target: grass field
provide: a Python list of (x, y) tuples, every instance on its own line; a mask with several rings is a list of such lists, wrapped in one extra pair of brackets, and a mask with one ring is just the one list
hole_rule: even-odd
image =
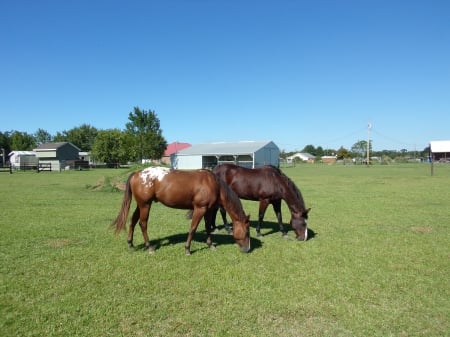
[[(306, 242), (297, 242), (292, 232), (286, 240), (279, 234), (272, 209), (268, 209), (261, 239), (257, 238), (252, 227), (252, 251), (248, 254), (240, 253), (232, 238), (222, 231), (213, 236), (217, 250), (206, 249), (203, 223), (192, 245), (192, 256), (184, 256), (184, 244), (189, 224), (183, 210), (170, 209), (155, 203), (150, 214), (149, 236), (158, 249), (153, 256), (140, 250), (128, 251), (125, 234), (114, 236), (108, 226), (118, 213), (123, 193), (109, 186), (111, 182), (126, 177), (125, 170), (109, 170), (0, 174), (1, 199), (0, 238), (1, 273), (0, 288), (0, 331), (3, 336), (365, 336), (450, 336), (450, 165), (437, 165), (433, 177), (427, 164), (372, 167), (303, 165), (283, 170), (301, 189), (307, 206), (311, 207), (309, 227), (314, 236)], [(243, 206), (254, 222), (257, 215), (257, 203), (244, 201)], [(142, 234), (137, 229), (134, 244), (142, 244)], [(284, 222), (290, 221), (285, 204), (283, 210)]]

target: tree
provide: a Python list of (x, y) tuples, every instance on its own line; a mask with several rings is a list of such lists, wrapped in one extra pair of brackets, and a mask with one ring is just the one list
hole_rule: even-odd
[(322, 157), (324, 154), (325, 153), (322, 147), (320, 146), (319, 145), (316, 149), (316, 151), (314, 155), (318, 157)]
[[(367, 141), (363, 140), (361, 140), (357, 142), (351, 147), (351, 152), (356, 156), (361, 156), (359, 157), (365, 158), (367, 153)], [(369, 150), (371, 153), (372, 147), (372, 143), (370, 140), (369, 146)]]
[(9, 142), (10, 144), (11, 150), (20, 150), (24, 151), (31, 150), (36, 147), (36, 143), (35, 139), (32, 135), (28, 134), (25, 132), (13, 131), (13, 132), (10, 136)]
[(351, 156), (349, 151), (342, 146), (338, 149), (337, 154), (337, 159), (341, 160), (343, 159), (350, 158)]
[(312, 145), (307, 145), (302, 151), (302, 152), (307, 153), (314, 155), (316, 155), (316, 148)]
[(133, 139), (133, 151), (130, 151), (136, 156), (132, 159), (160, 159), (162, 156), (167, 146), (167, 142), (162, 135), (162, 131), (160, 128), (160, 122), (155, 112), (150, 110), (149, 111), (143, 110), (137, 107), (134, 107), (134, 111), (129, 113), (128, 119), (131, 121), (126, 124), (126, 131)]
[(9, 142), (9, 137), (7, 132), (4, 133), (0, 132), (0, 152), (1, 158), (0, 165), (2, 165), (7, 162), (6, 161), (8, 157), (8, 155), (11, 151), (10, 145)]
[(112, 129), (110, 130), (102, 130), (98, 132), (97, 137), (92, 147), (91, 152), (92, 156), (95, 160), (118, 166), (118, 164), (127, 162), (128, 158), (127, 149), (126, 145), (128, 136), (123, 132), (118, 129)]
[(97, 136), (98, 130), (94, 127), (87, 124), (82, 124), (81, 126), (73, 128), (67, 131), (63, 131), (62, 133), (58, 132), (54, 139), (54, 140), (59, 142), (64, 141), (70, 142), (79, 148), (84, 151), (90, 151)]
[(35, 133), (34, 136), (36, 143), (38, 146), (52, 141), (52, 137), (50, 134), (50, 133), (43, 129), (39, 128)]

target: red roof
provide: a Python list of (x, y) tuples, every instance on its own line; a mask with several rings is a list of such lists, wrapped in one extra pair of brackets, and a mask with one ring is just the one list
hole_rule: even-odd
[(169, 144), (168, 145), (164, 153), (164, 156), (169, 156), (175, 153), (184, 149), (192, 146), (191, 144), (187, 143), (174, 142)]

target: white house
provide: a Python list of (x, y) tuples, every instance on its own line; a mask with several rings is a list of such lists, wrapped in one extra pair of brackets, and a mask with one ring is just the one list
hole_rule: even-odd
[(313, 155), (308, 153), (304, 153), (298, 152), (294, 154), (293, 155), (286, 158), (287, 162), (289, 163), (293, 162), (296, 158), (298, 158), (303, 161), (311, 162), (315, 162), (314, 161), (316, 157)]
[(213, 143), (193, 145), (171, 155), (171, 167), (178, 169), (189, 169), (212, 168), (221, 163), (231, 163), (245, 167), (254, 168), (266, 165), (270, 165), (279, 166), (279, 161), (280, 151), (277, 145), (271, 141), (243, 141), (239, 142), (227, 142)]

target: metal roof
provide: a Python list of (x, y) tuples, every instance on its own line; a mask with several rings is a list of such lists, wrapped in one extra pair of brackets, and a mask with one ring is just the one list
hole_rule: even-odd
[(298, 152), (286, 158), (289, 159), (293, 159), (297, 157), (298, 158), (302, 158), (313, 159), (317, 158), (315, 156), (309, 153), (304, 152)]
[(275, 147), (277, 147), (273, 142), (269, 141), (242, 141), (238, 142), (222, 142), (203, 144), (192, 145), (191, 147), (181, 150), (176, 154), (181, 156), (185, 155), (233, 155), (248, 154), (252, 154), (264, 147), (270, 144)]
[(35, 155), (37, 154), (33, 151), (13, 151), (9, 153), (8, 156), (15, 155), (13, 154), (18, 155)]
[(430, 141), (430, 146), (432, 154), (433, 153), (441, 153), (450, 152), (450, 140), (446, 140), (442, 141)]
[(41, 144), (41, 145), (34, 149), (34, 151), (35, 151), (56, 150), (61, 147), (67, 144), (69, 144), (74, 147), (80, 151), (80, 149), (76, 146), (73, 144), (69, 142), (51, 142), (49, 143)]

